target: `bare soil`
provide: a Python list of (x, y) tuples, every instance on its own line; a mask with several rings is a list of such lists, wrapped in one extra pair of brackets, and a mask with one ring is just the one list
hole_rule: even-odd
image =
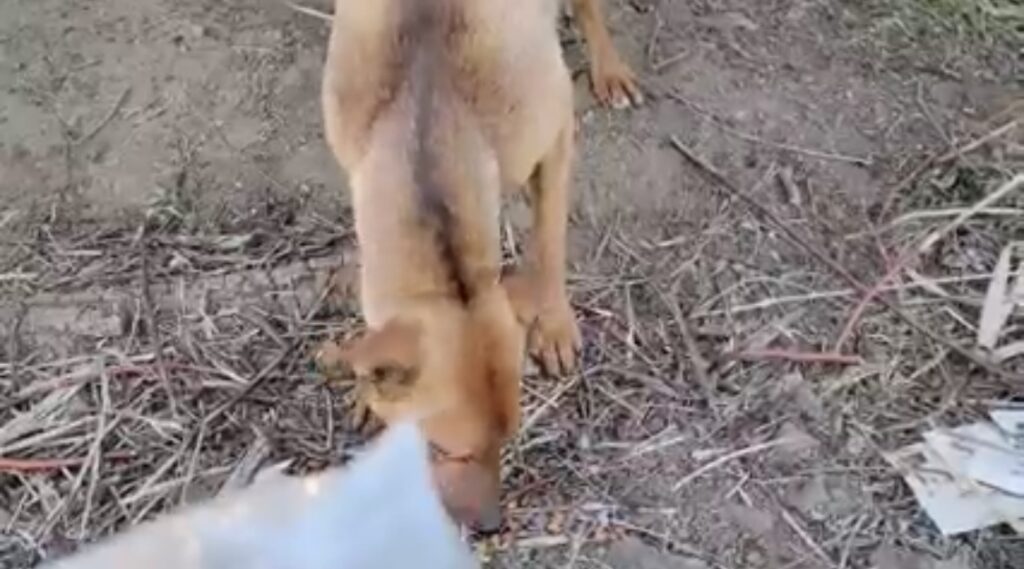
[[(918, 210), (970, 206), (1024, 161), (1024, 125), (901, 183), (925, 161), (960, 147), (1021, 115), (1021, 28), (979, 27), (935, 2), (847, 2), (839, 0), (607, 0), (615, 40), (643, 80), (648, 102), (629, 112), (600, 109), (590, 96), (577, 33), (565, 28), (566, 57), (578, 71), (580, 142), (572, 232), (573, 291), (587, 343), (581, 373), (558, 383), (531, 375), (526, 380), (526, 428), (508, 463), (510, 533), (481, 547), (494, 566), (998, 568), (1020, 565), (1022, 538), (999, 528), (951, 540), (940, 537), (879, 453), (917, 439), (925, 428), (979, 415), (983, 401), (1024, 396), (1020, 384), (986, 371), (872, 304), (842, 351), (863, 358), (854, 366), (796, 363), (789, 357), (738, 363), (726, 355), (743, 351), (830, 352), (859, 298), (849, 283), (707, 174), (713, 168), (805, 241), (870, 285), (880, 280), (905, 244), (948, 218), (910, 232), (881, 230), (900, 214)], [(7, 0), (0, 4), (0, 457), (36, 461), (0, 469), (0, 566), (24, 567), (218, 489), (247, 454), (263, 460), (290, 459), (297, 472), (343, 462), (359, 440), (347, 429), (343, 393), (320, 382), (307, 357), (318, 341), (358, 324), (350, 305), (320, 301), (330, 267), (353, 265), (348, 205), (342, 179), (323, 141), (318, 91), (328, 24), (278, 0)], [(933, 278), (954, 275), (960, 297), (981, 298), (986, 282), (964, 276), (991, 272), (1003, 244), (1024, 238), (1024, 226), (1013, 220), (965, 229), (913, 268)], [(913, 313), (944, 337), (958, 338), (977, 317), (977, 303)], [(300, 5), (329, 12), (325, 0), (302, 0)]]

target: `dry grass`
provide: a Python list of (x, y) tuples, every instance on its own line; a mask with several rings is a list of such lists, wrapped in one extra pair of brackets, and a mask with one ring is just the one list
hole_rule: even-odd
[(1020, 35), (1024, 30), (1024, 8), (1015, 0), (900, 0), (896, 2), (869, 3), (868, 7), (875, 16), (877, 31), (882, 32), (881, 39), (894, 47), (905, 41), (925, 41), (937, 47), (942, 46), (942, 52), (947, 53), (969, 47), (991, 47), (1002, 43), (1012, 45), (1019, 42)]
[[(510, 531), (489, 544), (516, 557), (554, 548), (579, 557), (585, 545), (633, 534), (716, 567), (736, 566), (762, 555), (783, 565), (864, 566), (866, 555), (881, 543), (911, 544), (922, 551), (968, 553), (986, 567), (998, 567), (1020, 552), (1020, 543), (995, 528), (957, 542), (938, 538), (877, 452), (912, 440), (928, 425), (958, 423), (982, 414), (988, 401), (1019, 397), (1024, 365), (1017, 356), (998, 361), (975, 349), (976, 330), (991, 277), (1006, 243), (1024, 238), (1022, 218), (991, 213), (1024, 208), (1020, 186), (991, 199), (1020, 169), (1020, 124), (964, 144), (965, 152), (939, 152), (899, 186), (886, 217), (848, 239), (868, 242), (878, 257), (836, 260), (829, 256), (817, 235), (788, 229), (773, 208), (747, 199), (780, 180), (769, 178), (750, 191), (738, 188), (699, 156), (687, 156), (721, 194), (720, 215), (702, 231), (712, 234), (731, 223), (787, 238), (776, 245), (802, 272), (785, 265), (760, 274), (692, 263), (707, 241), (694, 238), (686, 248), (638, 235), (627, 224), (588, 229), (598, 238), (572, 282), (586, 340), (582, 372), (560, 383), (532, 375), (525, 378), (524, 429), (507, 459)], [(137, 227), (39, 231), (5, 243), (0, 279), (5, 299), (6, 336), (0, 370), (0, 455), (3, 537), (0, 554), (22, 560), (51, 556), (90, 540), (245, 480), (258, 466), (285, 459), (299, 472), (343, 461), (361, 439), (345, 427), (344, 388), (327, 388), (310, 368), (310, 349), (321, 339), (355, 325), (355, 315), (325, 303), (327, 274), (349, 244), (346, 230), (311, 217), (301, 222), (234, 220), (232, 234), (190, 233), (170, 217), (153, 216)], [(774, 520), (740, 535), (724, 523), (736, 508)], [(999, 346), (1020, 341), (1024, 322), (1017, 313), (1000, 329)], [(715, 533), (730, 538), (693, 545), (682, 536)], [(851, 275), (842, 267), (872, 267)], [(755, 241), (735, 244), (740, 254)], [(712, 293), (697, 292), (713, 281)]]
[(338, 417), (335, 394), (325, 389), (308, 370), (309, 344), (346, 321), (324, 320), (325, 267), (336, 265), (347, 239), (345, 230), (318, 223), (278, 230), (272, 218), (240, 234), (211, 236), (181, 234), (156, 215), (132, 230), (94, 228), (58, 235), (40, 230), (34, 237), (6, 243), (0, 281), (6, 301), (2, 313), (6, 331), (0, 375), (0, 485), (2, 523), (27, 544), (72, 542), (94, 538), (219, 488), (262, 431), (271, 433), (273, 455), (287, 456), (298, 469), (317, 468), (337, 459), (344, 442), (333, 426)]

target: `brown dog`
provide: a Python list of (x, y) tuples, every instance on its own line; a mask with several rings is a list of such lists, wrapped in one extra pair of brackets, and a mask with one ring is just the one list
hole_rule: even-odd
[[(417, 417), (434, 449), (434, 472), (446, 506), (459, 521), (484, 531), (500, 527), (500, 447), (518, 430), (519, 390), (527, 327), (531, 330), (529, 350), (551, 374), (571, 370), (580, 338), (565, 288), (566, 236), (574, 129), (572, 86), (556, 33), (558, 0), (337, 0), (324, 81), (323, 100), (328, 143), (349, 176), (361, 253), (360, 297), (368, 330), (358, 339), (322, 356), (324, 366), (341, 362), (355, 372), (365, 405), (385, 423), (408, 417)], [(595, 93), (602, 102), (620, 105), (639, 97), (631, 75), (612, 45), (597, 0), (574, 0), (574, 7), (589, 47)], [(528, 186), (535, 214), (526, 265), (516, 276), (502, 279), (499, 220), (502, 189)]]

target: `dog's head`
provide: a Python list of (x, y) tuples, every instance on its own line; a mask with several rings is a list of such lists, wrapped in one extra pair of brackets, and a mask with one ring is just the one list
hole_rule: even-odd
[(496, 531), (500, 526), (500, 457), (502, 445), (515, 434), (519, 423), (519, 394), (526, 334), (517, 321), (504, 290), (497, 286), (495, 290), (479, 295), (467, 305), (446, 301), (423, 301), (376, 329), (371, 329), (342, 347), (339, 358), (354, 371), (362, 401), (386, 424), (410, 418), (417, 418), (430, 444), (435, 480), (445, 506), (458, 521), (478, 531)]

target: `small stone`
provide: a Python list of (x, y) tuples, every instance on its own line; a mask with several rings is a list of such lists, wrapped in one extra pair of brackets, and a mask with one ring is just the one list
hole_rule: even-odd
[(774, 516), (769, 512), (755, 508), (739, 504), (728, 504), (724, 510), (724, 514), (729, 521), (756, 537), (764, 537), (770, 534), (774, 526)]
[(787, 465), (801, 462), (813, 457), (820, 444), (818, 440), (808, 433), (805, 429), (795, 422), (787, 421), (782, 425), (776, 437), (777, 441), (786, 441), (778, 446), (774, 458)]
[(932, 560), (920, 554), (896, 546), (891, 544), (885, 544), (878, 547), (872, 554), (871, 559), (873, 569), (932, 569), (934, 564)]
[(795, 490), (787, 495), (786, 501), (798, 510), (805, 516), (814, 521), (824, 521), (830, 518), (842, 517), (850, 515), (858, 510), (863, 502), (863, 496), (856, 486), (846, 479), (841, 477), (829, 477), (824, 474), (819, 473)]
[(704, 562), (697, 559), (673, 555), (661, 551), (635, 538), (628, 538), (610, 545), (606, 558), (607, 565), (615, 569), (707, 569), (708, 565)]

